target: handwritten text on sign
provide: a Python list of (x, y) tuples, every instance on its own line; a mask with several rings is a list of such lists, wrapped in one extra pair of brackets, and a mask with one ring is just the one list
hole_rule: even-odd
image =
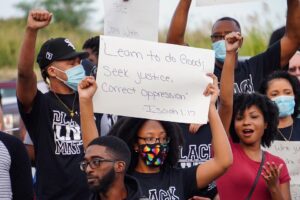
[(197, 0), (196, 5), (197, 6), (204, 6), (215, 5), (224, 4), (237, 3), (248, 2), (252, 2), (256, 0)]
[(104, 3), (105, 12), (104, 25), (104, 35), (123, 37), (136, 39), (140, 39), (152, 41), (158, 41), (158, 35), (159, 13), (159, 0), (132, 0), (128, 1), (118, 0), (105, 0)]
[(288, 141), (290, 142), (282, 141), (274, 141), (271, 146), (267, 151), (277, 156), (278, 156), (284, 160), (287, 166), (289, 173), (291, 177), (291, 180), (290, 184), (291, 188), (292, 199), (300, 199), (300, 142), (296, 141)]
[(100, 36), (99, 64), (97, 74), (97, 79), (98, 89), (94, 98), (94, 107), (96, 112), (128, 116), (171, 121), (191, 123), (206, 123), (210, 97), (203, 97), (203, 92), (208, 83), (212, 81), (205, 73), (213, 72), (214, 62), (214, 52), (210, 50), (187, 47), (175, 45), (137, 40), (120, 38), (108, 36)]

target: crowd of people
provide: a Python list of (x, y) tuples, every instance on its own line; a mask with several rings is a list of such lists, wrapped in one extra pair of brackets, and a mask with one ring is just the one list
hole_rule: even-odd
[[(223, 17), (213, 24), (211, 32), (212, 47), (215, 52), (215, 66), (213, 74), (206, 75), (213, 80), (207, 86), (202, 95), (210, 97), (207, 124), (189, 124), (128, 117), (105, 114), (94, 113), (92, 99), (97, 89), (96, 78), (99, 53), (99, 36), (88, 39), (82, 46), (82, 51), (78, 52), (70, 40), (64, 37), (54, 38), (45, 41), (35, 57), (36, 42), (39, 30), (49, 26), (53, 14), (45, 10), (32, 10), (29, 14), (18, 61), (17, 90), (16, 94), (20, 113), (26, 131), (25, 142), (26, 148), (19, 140), (0, 131), (0, 199), (75, 200), (121, 200), (125, 199), (134, 200), (142, 199), (157, 200), (177, 199), (204, 200), (212, 199), (237, 200), (251, 199), (260, 200), (291, 200), (290, 182), (294, 177), (290, 175), (285, 160), (263, 149), (271, 146), (273, 141), (300, 141), (300, 20), (300, 2), (296, 0), (287, 0), (287, 15), (286, 26), (273, 33), (269, 46), (265, 52), (240, 62), (237, 52), (243, 43), (241, 27), (238, 21), (230, 17)], [(188, 15), (192, 0), (180, 0), (173, 16), (167, 36), (167, 44), (188, 45), (184, 40), (185, 31), (188, 20)], [(33, 68), (35, 59), (39, 66), (42, 77), (48, 85), (48, 91), (42, 92), (37, 87), (37, 77)], [(36, 174), (32, 177), (30, 165), (36, 166)]]

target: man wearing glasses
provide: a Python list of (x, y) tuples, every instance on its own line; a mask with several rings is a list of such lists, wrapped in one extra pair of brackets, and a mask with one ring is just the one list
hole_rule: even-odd
[(88, 200), (105, 200), (103, 199), (112, 200), (124, 200), (122, 199), (133, 200), (143, 199), (141, 190), (140, 186), (136, 179), (128, 175), (125, 175), (131, 159), (131, 153), (126, 143), (120, 139), (116, 137), (112, 136), (103, 136), (93, 140), (88, 146), (85, 154), (84, 159), (80, 164), (80, 169), (86, 173), (87, 180), (90, 188), (93, 192)]
[[(287, 5), (288, 9), (285, 35), (277, 42), (264, 52), (249, 59), (236, 62), (234, 89), (236, 93), (251, 93), (258, 90), (262, 80), (265, 77), (274, 70), (279, 69), (287, 65), (290, 59), (294, 54), (300, 45), (300, 2), (297, 0), (288, 0)], [(233, 32), (237, 32), (241, 33), (240, 25), (238, 21), (229, 17), (224, 17), (215, 22), (212, 28), (211, 38), (213, 50), (215, 50), (215, 58), (216, 58), (214, 74), (220, 79), (221, 73), (226, 53), (235, 53), (236, 60), (238, 57), (238, 52), (226, 52), (224, 36), (227, 34)], [(189, 10), (192, 0), (180, 0), (172, 20), (169, 30), (167, 40), (168, 43), (183, 45), (184, 44), (184, 37)]]

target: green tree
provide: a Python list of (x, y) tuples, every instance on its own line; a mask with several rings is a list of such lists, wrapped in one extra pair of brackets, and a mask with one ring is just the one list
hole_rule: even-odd
[(54, 21), (58, 23), (62, 23), (68, 25), (72, 27), (82, 27), (86, 21), (89, 13), (95, 10), (90, 7), (90, 4), (95, 0), (32, 0), (30, 1), (24, 1), (17, 4), (16, 5), (17, 8), (24, 12), (24, 16), (27, 16), (30, 10), (34, 8), (43, 8), (53, 13)]

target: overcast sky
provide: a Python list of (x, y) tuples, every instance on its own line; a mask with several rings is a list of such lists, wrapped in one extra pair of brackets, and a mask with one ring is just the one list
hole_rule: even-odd
[[(254, 16), (256, 12), (259, 18), (259, 22), (262, 26), (266, 21), (271, 21), (273, 28), (277, 28), (285, 24), (286, 6), (286, 0), (261, 0), (248, 3), (242, 3), (223, 5), (214, 6), (206, 7), (195, 7), (195, 3), (194, 1), (190, 11), (188, 27), (189, 28), (201, 27), (203, 21), (212, 22), (221, 17), (226, 16), (230, 16), (235, 18), (242, 23), (242, 29), (243, 29), (254, 24), (249, 21), (249, 16)], [(179, 0), (160, 0), (160, 28), (167, 27), (169, 24), (174, 11)], [(21, 0), (8, 0), (1, 3), (0, 12), (0, 18), (16, 17), (20, 15), (19, 11), (15, 9), (14, 5)], [(101, 30), (101, 26), (100, 22), (103, 16), (102, 0), (95, 0), (93, 7), (95, 8), (99, 7), (99, 11), (91, 14), (90, 19), (90, 27), (96, 31)]]

